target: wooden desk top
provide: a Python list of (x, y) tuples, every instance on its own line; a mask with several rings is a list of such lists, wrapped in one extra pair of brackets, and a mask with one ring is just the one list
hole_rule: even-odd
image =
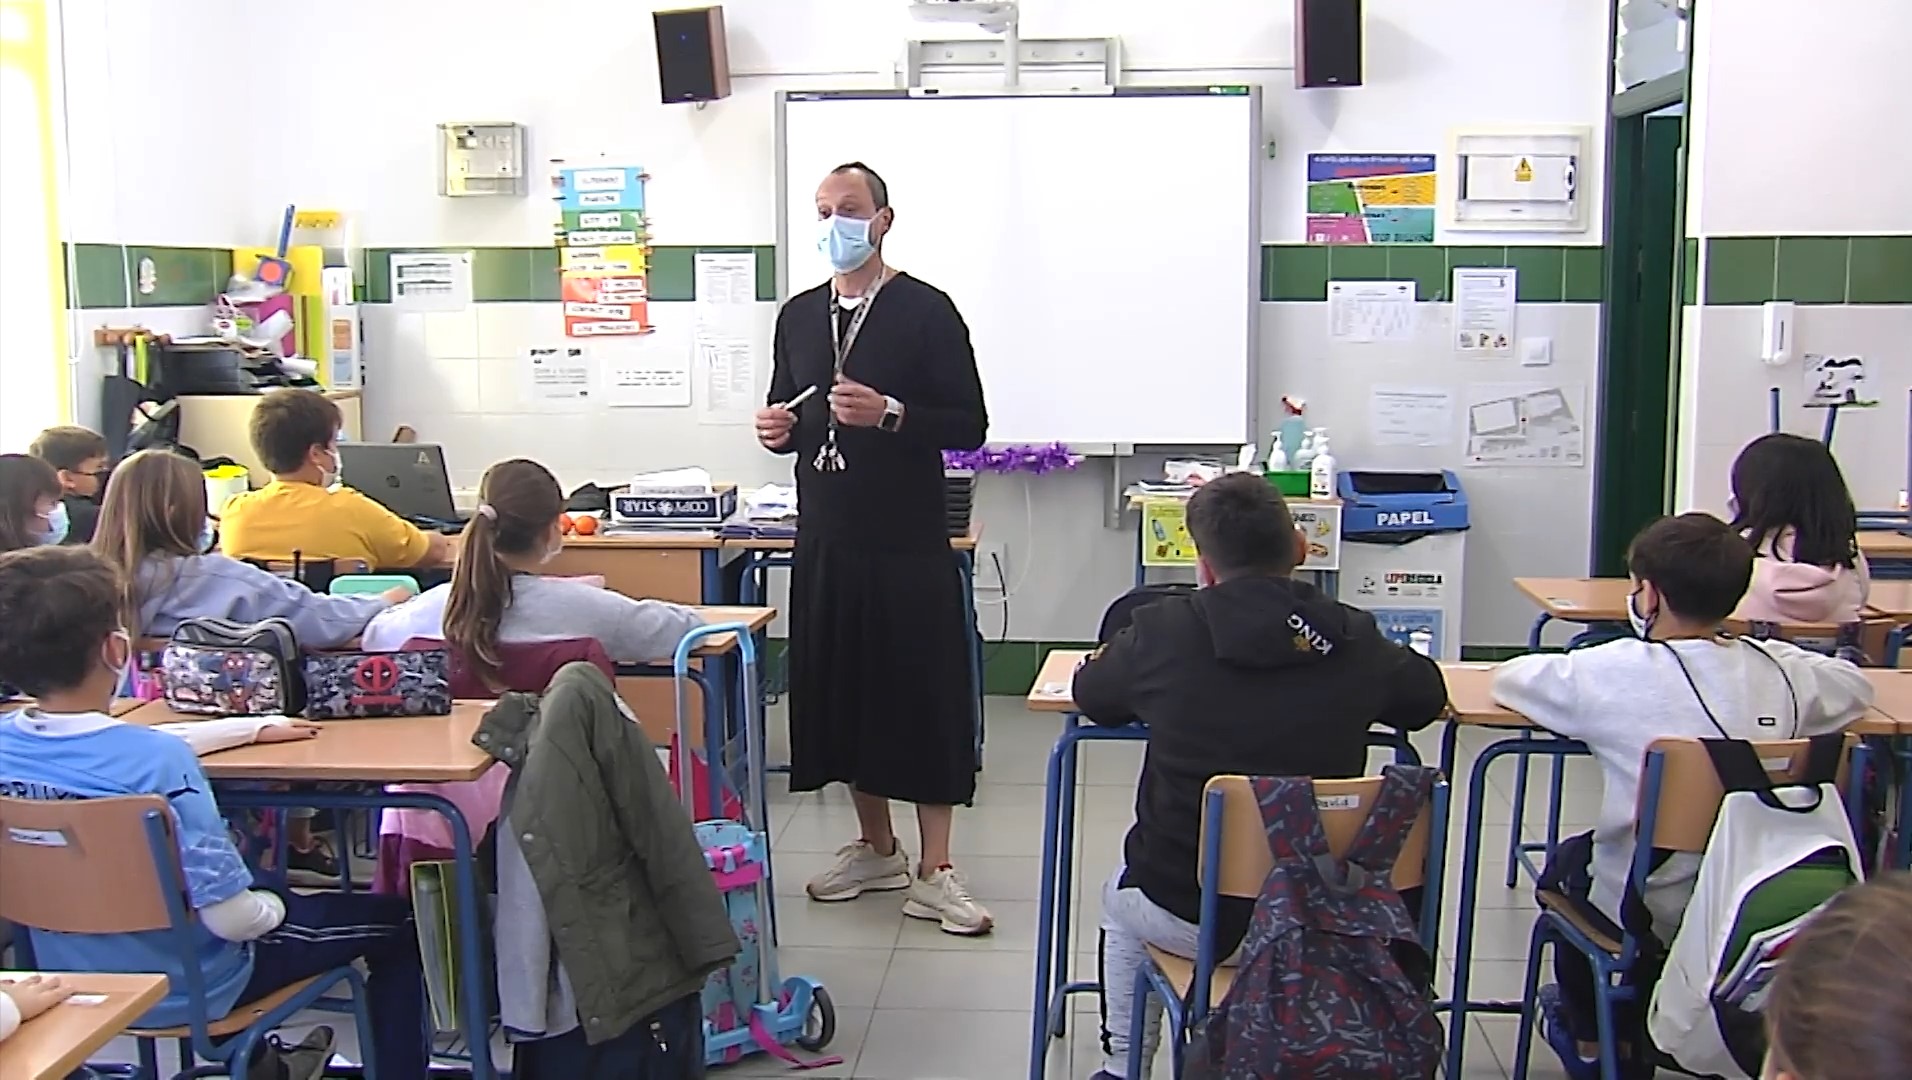
[(1875, 580), (1870, 583), (1866, 607), (1869, 613), (1896, 619), (1912, 618), (1912, 581), (1900, 580), (1883, 581)]
[[(726, 549), (742, 551), (793, 551), (795, 542), (792, 538), (750, 537), (734, 537), (723, 540), (723, 545)], [(972, 519), (967, 535), (950, 539), (951, 549), (959, 551), (975, 551), (983, 534), (983, 523)]]
[[(207, 774), (212, 779), (418, 783), (469, 781), (477, 778), (489, 768), (493, 760), (470, 741), (491, 701), (456, 701), (451, 715), (320, 721), (322, 730), (316, 738), (292, 742), (248, 745), (221, 751), (200, 759)], [(149, 702), (125, 717), (128, 722), (150, 725), (173, 722), (193, 722), (204, 718), (175, 712), (162, 701)]]
[[(1454, 722), (1476, 726), (1510, 728), (1533, 728), (1534, 723), (1494, 701), (1491, 690), (1494, 663), (1442, 662), (1440, 666), (1449, 692), (1450, 714)], [(1889, 735), (1912, 731), (1912, 671), (1865, 670), (1877, 690), (1875, 706), (1849, 730), (1860, 734)], [(1069, 690), (1077, 664), (1089, 653), (1079, 650), (1056, 650), (1048, 654), (1025, 701), (1030, 712), (1070, 712), (1074, 706)]]
[(665, 530), (600, 532), (589, 536), (571, 535), (563, 538), (565, 548), (622, 550), (626, 549), (699, 551), (716, 549), (724, 545), (714, 530)]
[(1076, 668), (1090, 653), (1085, 650), (1054, 650), (1047, 654), (1035, 681), (1026, 697), (1026, 706), (1030, 711), (1056, 713), (1073, 711), (1071, 685)]
[(1628, 578), (1514, 578), (1513, 584), (1552, 617), (1577, 622), (1622, 621), (1627, 619), (1626, 599), (1632, 587)]
[(1912, 536), (1893, 530), (1864, 530), (1857, 533), (1857, 540), (1860, 551), (1869, 558), (1905, 559), (1912, 558)]
[[(24, 1024), (0, 1046), (0, 1080), (63, 1080), (164, 996), (168, 982), (163, 974), (134, 974), (59, 973), (60, 980), (79, 994), (104, 996), (105, 1000), (92, 1003), (63, 1002)], [(0, 981), (18, 981), (33, 973), (0, 972)]]
[[(750, 632), (754, 633), (768, 626), (777, 616), (776, 608), (739, 606), (702, 606), (694, 608), (704, 617), (705, 623), (743, 623)], [(692, 656), (708, 656), (726, 654), (737, 649), (737, 635), (733, 633), (715, 635), (701, 640), (693, 651)]]

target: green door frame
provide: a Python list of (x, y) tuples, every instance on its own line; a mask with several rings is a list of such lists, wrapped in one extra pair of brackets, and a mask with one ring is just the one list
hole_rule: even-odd
[[(1686, 115), (1648, 115), (1687, 100), (1689, 74), (1684, 70), (1616, 94), (1609, 90), (1605, 198), (1606, 261), (1600, 338), (1599, 435), (1595, 464), (1590, 572), (1598, 576), (1624, 576), (1626, 546), (1638, 529), (1670, 509), (1683, 294), (1690, 273), (1683, 241), (1685, 213)], [(1618, 30), (1610, 31), (1608, 78), (1611, 86)], [(1617, 0), (1610, 0), (1611, 27), (1617, 28)]]

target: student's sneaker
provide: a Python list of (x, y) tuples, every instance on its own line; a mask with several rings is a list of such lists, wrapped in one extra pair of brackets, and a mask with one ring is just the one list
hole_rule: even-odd
[(939, 922), (943, 932), (966, 936), (989, 934), (993, 927), (993, 917), (971, 894), (963, 875), (951, 867), (943, 866), (927, 879), (912, 876), (903, 912), (908, 917)]
[(910, 887), (913, 877), (908, 856), (898, 841), (890, 856), (880, 856), (868, 842), (860, 839), (839, 849), (837, 861), (827, 870), (807, 882), (806, 890), (811, 899), (826, 902), (846, 901), (854, 899), (867, 891), (890, 891)]
[(341, 876), (340, 861), (331, 844), (323, 835), (313, 835), (311, 847), (303, 850), (288, 844), (287, 861), (287, 880), (293, 884), (322, 887), (338, 884)]
[(1565, 1009), (1559, 988), (1556, 984), (1547, 984), (1540, 988), (1536, 997), (1541, 1034), (1559, 1058), (1569, 1080), (1599, 1080), (1602, 1069), (1599, 1061), (1580, 1057), (1579, 1046), (1566, 1021)]
[(287, 1047), (275, 1036), (269, 1036), (263, 1054), (253, 1061), (247, 1072), (248, 1080), (321, 1080), (333, 1053), (335, 1034), (330, 1026), (319, 1026), (310, 1030), (297, 1046)]

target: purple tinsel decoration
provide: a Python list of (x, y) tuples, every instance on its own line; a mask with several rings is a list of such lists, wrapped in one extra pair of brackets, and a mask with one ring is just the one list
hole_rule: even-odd
[(944, 451), (943, 460), (946, 469), (1002, 473), (1029, 473), (1038, 475), (1058, 470), (1074, 470), (1083, 458), (1071, 452), (1065, 444), (1057, 442), (1044, 445), (1017, 445), (1000, 448), (985, 447), (972, 451)]

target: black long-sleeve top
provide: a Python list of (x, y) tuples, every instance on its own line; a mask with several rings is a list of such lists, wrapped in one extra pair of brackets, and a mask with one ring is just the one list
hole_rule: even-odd
[[(768, 403), (786, 402), (814, 384), (818, 391), (799, 408), (794, 434), (781, 452), (796, 454), (800, 535), (886, 550), (948, 545), (941, 450), (974, 449), (986, 440), (988, 420), (968, 329), (949, 296), (912, 276), (898, 273), (877, 291), (844, 366), (845, 376), (899, 400), (906, 410), (898, 432), (839, 425), (837, 442), (846, 467), (842, 472), (818, 472), (813, 461), (825, 437), (835, 359), (830, 324), (830, 290), (827, 284), (792, 297), (779, 312), (774, 338), (774, 365)], [(840, 312), (840, 326), (847, 333), (851, 310)]]

